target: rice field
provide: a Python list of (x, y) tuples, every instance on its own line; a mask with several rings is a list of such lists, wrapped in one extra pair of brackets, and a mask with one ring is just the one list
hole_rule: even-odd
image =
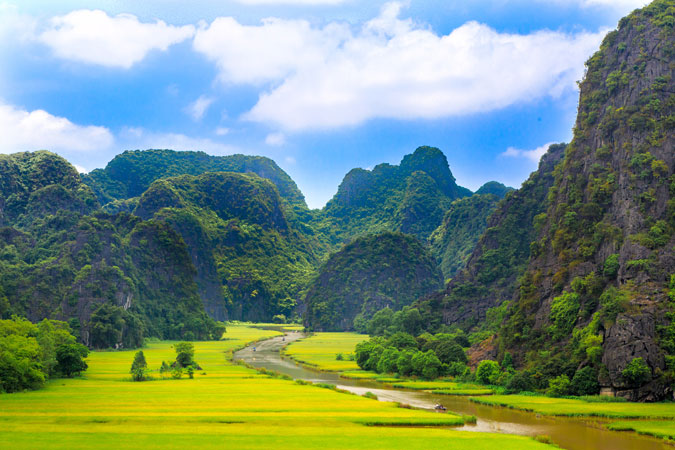
[[(355, 361), (348, 359), (352, 355), (357, 344), (368, 339), (368, 335), (346, 332), (318, 332), (307, 338), (292, 343), (285, 348), (284, 354), (303, 364), (317, 368), (326, 371), (347, 371), (359, 369)], [(338, 354), (343, 355), (343, 360), (336, 360)]]
[[(273, 336), (279, 332), (231, 324), (222, 342), (195, 342), (195, 359), (202, 368), (193, 379), (164, 379), (154, 372), (155, 381), (129, 382), (129, 370), (135, 351), (93, 352), (88, 359), (89, 369), (82, 378), (51, 380), (43, 390), (0, 395), (0, 448), (79, 449), (171, 448), (230, 449), (425, 449), (437, 447), (478, 450), (498, 447), (503, 450), (547, 448), (544, 444), (522, 437), (456, 431), (446, 426), (462, 421), (458, 416), (401, 408), (394, 405), (265, 375), (229, 361), (231, 351), (249, 342)], [(150, 368), (157, 369), (163, 361), (174, 360), (173, 342), (150, 342), (143, 350)]]
[(636, 421), (617, 422), (606, 425), (608, 429), (619, 431), (633, 431), (641, 434), (648, 435), (664, 439), (675, 440), (675, 422), (671, 420), (665, 421), (643, 421), (634, 420)]
[(490, 397), (472, 398), (473, 402), (489, 405), (501, 406), (539, 413), (544, 415), (559, 416), (588, 416), (614, 418), (655, 419), (675, 419), (675, 403), (642, 403), (620, 402), (590, 402), (579, 399), (553, 398), (540, 396), (506, 395), (495, 395)]

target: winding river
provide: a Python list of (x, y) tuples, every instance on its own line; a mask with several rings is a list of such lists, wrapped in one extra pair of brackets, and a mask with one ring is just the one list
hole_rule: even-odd
[(301, 379), (317, 383), (328, 383), (360, 395), (369, 391), (377, 395), (379, 400), (405, 403), (418, 408), (431, 409), (438, 403), (443, 404), (448, 410), (456, 413), (475, 416), (478, 421), (474, 424), (469, 424), (456, 428), (464, 431), (506, 433), (531, 436), (544, 435), (549, 436), (559, 447), (570, 450), (664, 450), (673, 448), (661, 440), (626, 432), (614, 432), (602, 428), (602, 421), (591, 419), (548, 417), (507, 408), (478, 405), (461, 396), (447, 396), (401, 389), (387, 388), (376, 382), (341, 378), (335, 373), (307, 369), (281, 356), (280, 350), (290, 342), (304, 337), (304, 333), (290, 332), (284, 337), (276, 337), (247, 347), (233, 354), (236, 361), (240, 359), (256, 367), (262, 367), (285, 374), (295, 379)]

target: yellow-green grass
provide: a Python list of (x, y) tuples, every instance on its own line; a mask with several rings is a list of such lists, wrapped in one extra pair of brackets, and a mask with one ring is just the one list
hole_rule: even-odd
[(579, 399), (552, 398), (540, 396), (502, 395), (496, 395), (488, 397), (472, 398), (471, 400), (478, 403), (490, 405), (495, 405), (539, 413), (544, 415), (559, 416), (590, 416), (614, 418), (643, 418), (670, 419), (675, 418), (675, 403), (659, 403), (603, 402), (589, 402)]
[[(358, 369), (356, 362), (352, 360), (348, 360), (348, 355), (353, 354), (357, 344), (368, 339), (367, 335), (345, 332), (318, 332), (307, 338), (292, 343), (285, 348), (284, 354), (303, 364), (311, 366), (326, 371), (346, 371)], [(337, 354), (343, 354), (343, 360), (336, 360)]]
[(358, 379), (356, 380), (363, 379), (374, 380), (382, 377), (382, 375), (375, 372), (370, 371), (358, 370), (352, 370), (340, 372), (340, 377), (344, 378), (353, 379)]
[(649, 435), (664, 439), (675, 440), (675, 421), (670, 420), (666, 421), (650, 421), (634, 420), (636, 421), (618, 422), (612, 423), (607, 425), (607, 428), (616, 431), (633, 431), (639, 434)]
[(495, 391), (491, 389), (481, 388), (459, 388), (454, 389), (440, 389), (432, 390), (432, 394), (449, 395), (465, 396), (482, 395), (492, 395)]
[[(530, 439), (514, 436), (461, 432), (447, 428), (371, 427), (363, 425), (438, 425), (459, 423), (459, 416), (400, 408), (395, 405), (266, 376), (229, 361), (229, 352), (247, 342), (275, 335), (273, 331), (230, 325), (224, 342), (195, 342), (195, 358), (204, 369), (195, 373), (195, 379), (158, 379), (146, 382), (131, 382), (128, 373), (135, 351), (95, 352), (88, 357), (90, 368), (83, 378), (52, 380), (40, 391), (0, 395), (0, 448), (21, 449), (25, 448), (112, 449), (136, 448), (157, 449), (175, 448), (282, 449), (426, 449), (451, 444), (455, 449), (533, 449), (546, 447)], [(143, 350), (150, 368), (158, 368), (162, 361), (175, 358), (171, 342), (153, 342)]]
[(486, 388), (482, 386), (464, 383), (460, 383), (449, 380), (440, 379), (435, 381), (413, 380), (400, 381), (393, 384), (393, 387), (417, 390), (441, 390), (476, 389), (485, 390)]
[(283, 331), (303, 331), (305, 327), (301, 324), (289, 324), (267, 323), (255, 323), (247, 322), (233, 321), (228, 323), (228, 325), (239, 325), (251, 327), (255, 328), (272, 329)]

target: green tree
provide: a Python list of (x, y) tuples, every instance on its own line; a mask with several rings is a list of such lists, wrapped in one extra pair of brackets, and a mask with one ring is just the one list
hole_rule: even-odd
[(498, 362), (490, 360), (484, 360), (479, 363), (475, 373), (477, 381), (478, 381), (484, 384), (494, 384), (497, 380), (501, 372), (500, 367)]
[(45, 373), (41, 370), (40, 357), (41, 352), (38, 343), (34, 337), (24, 336), (17, 334), (11, 334), (4, 336), (0, 335), (0, 391), (5, 392), (15, 392), (27, 389), (36, 389), (40, 387), (44, 384), (46, 378)]
[(435, 352), (442, 363), (449, 364), (455, 362), (460, 362), (466, 364), (468, 361), (466, 354), (461, 346), (455, 342), (455, 340), (451, 338), (447, 338), (442, 340), (435, 348)]
[(400, 353), (395, 347), (390, 347), (385, 349), (379, 359), (377, 366), (377, 373), (395, 373), (397, 370), (397, 363)]
[(639, 387), (651, 380), (652, 374), (650, 368), (643, 359), (643, 358), (639, 357), (631, 360), (631, 361), (622, 372), (623, 379), (632, 387)]
[(440, 374), (442, 365), (440, 360), (432, 350), (428, 350), (424, 355), (424, 365), (422, 371), (422, 375), (425, 379), (429, 379), (429, 380), (437, 378)]
[(146, 379), (145, 374), (147, 367), (147, 363), (143, 351), (138, 351), (135, 355), (131, 367), (130, 372), (134, 381), (143, 381)]
[(571, 392), (575, 395), (583, 396), (584, 395), (596, 395), (600, 392), (600, 387), (598, 382), (596, 370), (589, 366), (586, 366), (576, 371), (571, 381), (570, 388)]
[(83, 345), (78, 343), (74, 343), (70, 344), (63, 344), (56, 348), (56, 354), (57, 364), (56, 369), (66, 377), (71, 377), (80, 373), (88, 368), (87, 363), (83, 360), (89, 355), (89, 349)]
[(568, 376), (564, 374), (549, 380), (549, 385), (546, 391), (546, 395), (553, 397), (561, 397), (569, 394), (570, 390), (570, 386), (571, 382)]
[(387, 307), (375, 313), (372, 318), (368, 323), (367, 329), (368, 333), (372, 336), (380, 336), (385, 334), (388, 329), (392, 326), (394, 313), (389, 307)]
[(175, 344), (174, 348), (177, 354), (176, 361), (179, 367), (186, 367), (191, 366), (195, 364), (194, 357), (194, 345), (189, 342), (182, 342)]
[(404, 376), (410, 376), (413, 372), (412, 357), (415, 352), (411, 350), (404, 350), (399, 353), (399, 356), (396, 362), (397, 366), (397, 373)]

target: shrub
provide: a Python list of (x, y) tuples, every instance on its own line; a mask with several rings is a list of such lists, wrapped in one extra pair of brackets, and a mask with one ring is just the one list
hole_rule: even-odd
[(566, 292), (561, 295), (554, 298), (551, 307), (551, 311), (549, 317), (553, 325), (551, 329), (554, 339), (560, 339), (570, 334), (577, 320), (578, 313), (580, 306), (579, 295), (575, 293)]
[(546, 391), (546, 395), (552, 397), (560, 397), (568, 395), (570, 390), (570, 385), (571, 383), (569, 377), (566, 375), (559, 375), (559, 376), (549, 380), (549, 385)]
[(603, 274), (610, 279), (614, 279), (618, 273), (619, 267), (620, 267), (619, 260), (619, 254), (612, 254), (606, 258), (604, 263)]
[(589, 366), (587, 366), (576, 371), (571, 381), (570, 388), (571, 393), (578, 396), (593, 395), (597, 395), (600, 391), (600, 387), (597, 378), (597, 374), (596, 370)]
[(412, 358), (414, 352), (410, 350), (405, 350), (399, 353), (399, 357), (397, 360), (397, 371), (400, 375), (407, 376), (411, 375), (413, 373)]
[(484, 384), (494, 384), (498, 378), (500, 374), (500, 368), (499, 364), (495, 361), (489, 360), (482, 360), (479, 364), (476, 370), (475, 376), (478, 381)]
[(194, 359), (194, 345), (189, 342), (181, 342), (174, 345), (177, 356), (176, 357), (176, 361), (180, 368), (190, 366), (195, 364)]
[(639, 358), (633, 358), (631, 361), (621, 373), (624, 380), (632, 387), (639, 387), (650, 381), (652, 376), (650, 368), (642, 358), (638, 357)]
[(147, 368), (147, 364), (146, 360), (142, 351), (138, 351), (135, 355), (131, 367), (130, 372), (134, 381), (145, 381), (145, 372)]

